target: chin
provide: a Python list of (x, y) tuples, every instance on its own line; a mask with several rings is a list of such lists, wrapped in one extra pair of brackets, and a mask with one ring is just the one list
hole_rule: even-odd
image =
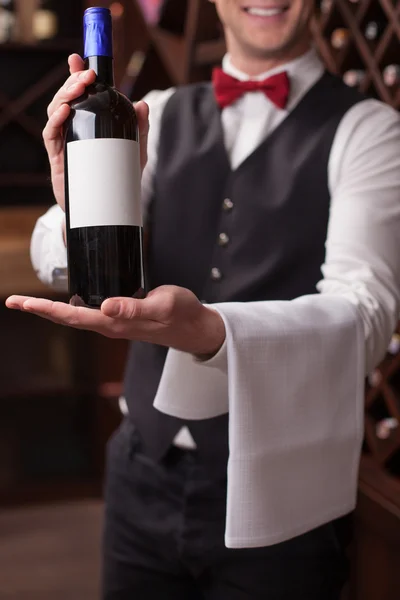
[(275, 43), (271, 43), (271, 40), (258, 42), (255, 44), (253, 39), (247, 46), (248, 51), (250, 51), (252, 55), (261, 58), (271, 58), (279, 56), (287, 51), (291, 48), (290, 41), (284, 41), (280, 40)]

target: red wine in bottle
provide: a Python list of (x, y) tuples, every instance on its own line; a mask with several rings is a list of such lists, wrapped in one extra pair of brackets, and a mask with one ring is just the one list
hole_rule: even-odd
[(71, 104), (71, 114), (66, 126), (65, 137), (65, 186), (69, 290), (72, 304), (98, 308), (106, 298), (118, 296), (141, 297), (145, 296), (145, 282), (143, 264), (143, 238), (140, 196), (140, 159), (137, 117), (132, 103), (114, 87), (112, 41), (112, 23), (109, 9), (92, 7), (86, 10), (84, 16), (84, 55), (86, 67), (95, 70), (96, 82), (87, 88), (85, 94)]

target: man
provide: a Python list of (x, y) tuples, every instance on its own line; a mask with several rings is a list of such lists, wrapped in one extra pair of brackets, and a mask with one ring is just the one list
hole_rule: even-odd
[[(214, 0), (225, 31), (228, 53), (213, 83), (148, 94), (150, 124), (147, 165), (143, 173), (143, 205), (150, 237), (146, 258), (153, 291), (146, 300), (107, 299), (99, 312), (38, 299), (11, 296), (6, 304), (67, 325), (134, 340), (126, 369), (125, 394), (128, 416), (108, 447), (103, 597), (107, 599), (338, 600), (346, 575), (343, 547), (337, 519), (351, 512), (355, 504), (358, 464), (362, 437), (363, 377), (382, 358), (398, 317), (400, 294), (400, 122), (397, 112), (375, 100), (368, 100), (326, 72), (312, 47), (309, 26), (314, 0)], [(70, 112), (66, 103), (79, 96), (95, 74), (82, 72), (83, 62), (76, 55), (70, 58), (71, 77), (51, 102), (44, 137), (50, 161), (55, 199), (63, 207), (63, 164), (61, 126)], [(32, 240), (32, 260), (41, 280), (51, 283), (53, 269), (66, 266), (62, 209), (53, 206), (38, 222)], [(145, 139), (146, 106), (136, 105)]]

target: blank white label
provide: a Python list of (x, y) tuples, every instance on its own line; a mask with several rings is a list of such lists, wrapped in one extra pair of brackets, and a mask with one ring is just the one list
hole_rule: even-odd
[(142, 226), (142, 216), (140, 196), (141, 187), (140, 158), (139, 145), (136, 141), (121, 139), (90, 139), (67, 143), (68, 176), (70, 228), (122, 225)]

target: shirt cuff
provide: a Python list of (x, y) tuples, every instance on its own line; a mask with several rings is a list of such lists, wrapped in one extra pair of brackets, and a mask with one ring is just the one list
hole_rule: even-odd
[(228, 376), (217, 368), (211, 368), (207, 371), (207, 367), (216, 357), (209, 361), (201, 362), (193, 359), (193, 355), (170, 348), (168, 352), (163, 371), (154, 402), (154, 407), (161, 412), (184, 419), (193, 420), (206, 419), (228, 413)]
[[(193, 360), (197, 363), (201, 365), (218, 369), (226, 375), (228, 371), (227, 348), (227, 339), (226, 337), (221, 347), (218, 352), (210, 357), (201, 355), (193, 355)], [(219, 313), (224, 322), (225, 328), (227, 330), (227, 324), (224, 316), (221, 311), (215, 308), (215, 306), (209, 305), (203, 305), (214, 310)]]
[(63, 230), (65, 219), (65, 214), (57, 204), (48, 210), (43, 216), (38, 219), (32, 235), (30, 251), (32, 265), (38, 277), (44, 284), (53, 285), (54, 281), (54, 270), (61, 271), (67, 269), (67, 251), (63, 234)]
[(205, 358), (201, 356), (195, 355), (193, 357), (194, 361), (199, 364), (204, 366), (216, 368), (223, 372), (223, 373), (227, 373), (227, 341), (225, 337), (225, 341), (217, 353), (210, 358)]

